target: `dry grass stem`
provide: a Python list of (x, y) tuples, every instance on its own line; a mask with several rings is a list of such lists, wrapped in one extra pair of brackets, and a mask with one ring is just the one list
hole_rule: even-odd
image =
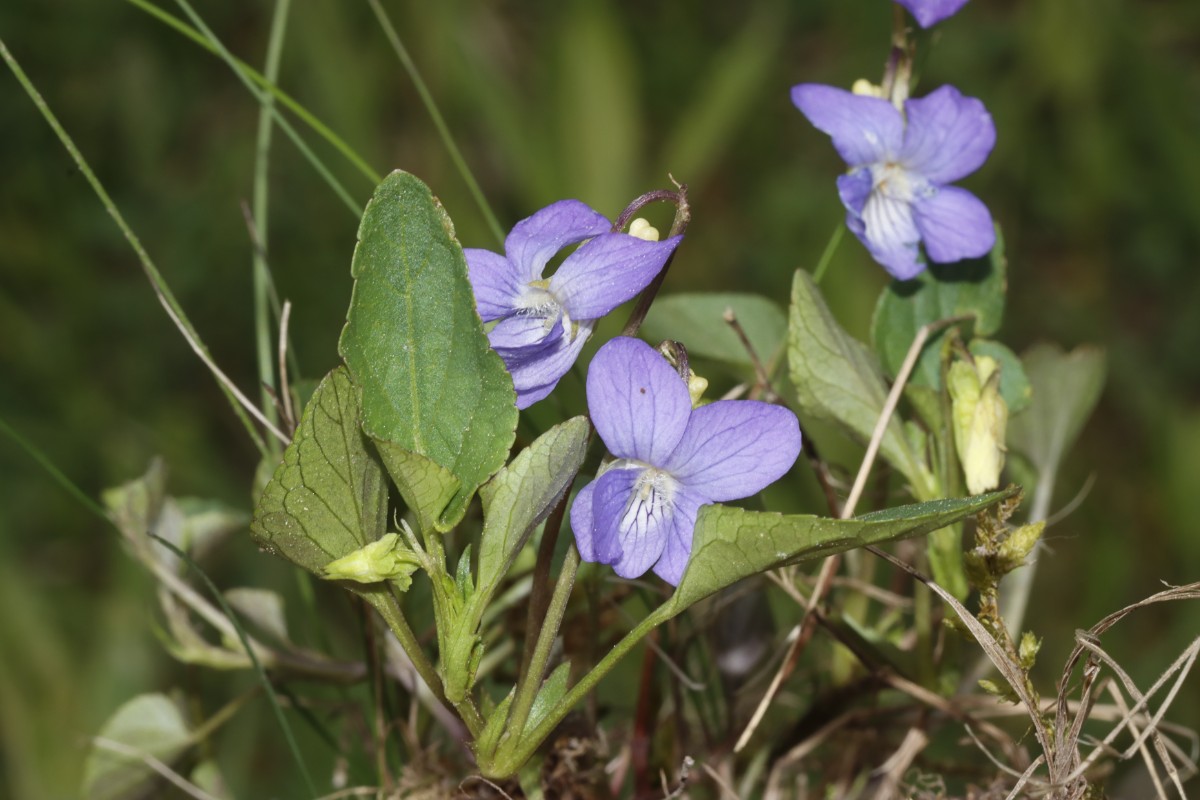
[(166, 764), (152, 755), (136, 748), (131, 747), (121, 742), (101, 737), (92, 737), (90, 741), (98, 748), (138, 761), (155, 772), (187, 795), (198, 800), (219, 800), (212, 795), (206, 792), (177, 773)]

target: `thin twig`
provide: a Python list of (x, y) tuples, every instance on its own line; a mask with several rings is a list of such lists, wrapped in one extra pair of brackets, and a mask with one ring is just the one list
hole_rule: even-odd
[(765, 402), (775, 402), (778, 396), (773, 387), (770, 377), (757, 352), (736, 315), (732, 307), (727, 307), (723, 313), (723, 320), (730, 326), (746, 351), (756, 375), (756, 386), (750, 393), (752, 399), (758, 393), (754, 390), (761, 388)]
[[(924, 325), (919, 329), (910, 346), (905, 360), (882, 409), (850, 494), (839, 515), (842, 520), (853, 516), (887, 428), (909, 377), (930, 334), (946, 326), (971, 319), (969, 315), (948, 318)], [(832, 586), (832, 578), (841, 562), (840, 554), (826, 558), (819, 573), (816, 584), (798, 628), (798, 633), (787, 655), (735, 746), (734, 751), (739, 752), (746, 746), (784, 680), (789, 676), (815, 630), (816, 621), (811, 618), (812, 612), (823, 600)]]
[(296, 419), (292, 402), (291, 390), (287, 367), (288, 333), (291, 309), (290, 300), (285, 300), (281, 309), (278, 348), (278, 364), (283, 418), (289, 432), (294, 434), (298, 424)]
[(182, 791), (197, 800), (217, 800), (217, 798), (185, 779), (166, 764), (149, 753), (114, 740), (98, 736), (92, 737), (91, 741), (96, 747), (139, 761)]

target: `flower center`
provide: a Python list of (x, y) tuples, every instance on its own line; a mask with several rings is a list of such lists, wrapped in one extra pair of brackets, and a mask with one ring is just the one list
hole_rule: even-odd
[(561, 303), (549, 289), (549, 280), (538, 280), (529, 283), (514, 305), (517, 315), (541, 318), (548, 334), (561, 316), (564, 330), (568, 336), (574, 336), (574, 328), (572, 321)]
[(654, 467), (645, 467), (638, 477), (620, 525), (621, 529), (645, 532), (651, 529), (657, 529), (670, 517), (677, 482), (667, 473)]
[(919, 177), (912, 174), (900, 164), (891, 161), (874, 164), (870, 167), (873, 184), (873, 191), (887, 198), (907, 202), (911, 202), (920, 188), (919, 184)]

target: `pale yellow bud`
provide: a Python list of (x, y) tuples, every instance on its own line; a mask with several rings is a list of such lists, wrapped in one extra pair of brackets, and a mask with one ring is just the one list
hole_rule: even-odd
[(882, 87), (872, 83), (865, 79), (859, 79), (854, 82), (851, 89), (852, 93), (856, 95), (880, 98), (884, 98), (884, 93)]
[(646, 241), (655, 242), (660, 241), (660, 232), (645, 219), (640, 217), (633, 220), (629, 226), (629, 235)]
[(1001, 470), (1004, 464), (1005, 442), (1008, 408), (999, 391), (999, 364), (988, 356), (977, 356), (974, 365), (960, 361), (951, 365), (948, 378), (949, 388), (953, 403), (952, 408), (953, 427), (956, 447), (970, 493), (977, 494), (996, 488), (999, 484)]
[(366, 584), (390, 580), (394, 581), (403, 589), (407, 589), (411, 582), (411, 576), (419, 566), (416, 556), (404, 546), (398, 534), (393, 532), (326, 565), (323, 577), (330, 580), (346, 580)]
[(689, 369), (688, 388), (693, 408), (697, 407), (701, 404), (701, 399), (708, 386), (708, 381), (704, 378), (697, 375)]

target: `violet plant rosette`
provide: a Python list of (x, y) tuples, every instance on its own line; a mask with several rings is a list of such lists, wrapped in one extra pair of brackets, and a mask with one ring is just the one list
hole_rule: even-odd
[(986, 255), (995, 244), (995, 232), (990, 211), (973, 193), (950, 184), (974, 172), (984, 163), (995, 143), (996, 134), (993, 120), (980, 100), (965, 96), (952, 86), (943, 86), (923, 98), (904, 100), (904, 114), (886, 100), (819, 84), (801, 84), (792, 88), (792, 101), (817, 129), (830, 135), (836, 150), (851, 169), (837, 179), (838, 192), (847, 211), (847, 227), (863, 242), (875, 260), (897, 279), (909, 280), (925, 269), (918, 250), (922, 241), (929, 261), (947, 263)]
[(784, 407), (752, 400), (720, 400), (694, 409), (688, 387), (677, 371), (658, 352), (641, 340), (618, 336), (604, 345), (590, 363), (586, 384), (589, 412), (597, 431), (614, 458), (578, 494), (571, 508), (571, 523), (582, 560), (612, 565), (618, 576), (634, 579), (650, 569), (673, 586), (679, 583), (689, 559), (697, 514), (702, 505), (752, 496), (780, 478), (790, 469), (801, 450), (801, 433), (796, 415)]
[(965, 5), (968, 0), (895, 0), (910, 12), (922, 28), (928, 28), (955, 14)]
[[(678, 236), (659, 242), (611, 230), (612, 222), (579, 200), (557, 201), (516, 224), (505, 240), (505, 255), (482, 249), (464, 248), (478, 312), (485, 323), (498, 321), (488, 334), (490, 344), (502, 358), (514, 381), (518, 409), (524, 409), (547, 396), (575, 361), (591, 333), (597, 320), (640, 293), (658, 274), (682, 237)], [(549, 279), (542, 278), (547, 264), (562, 248), (585, 242), (567, 257)]]

